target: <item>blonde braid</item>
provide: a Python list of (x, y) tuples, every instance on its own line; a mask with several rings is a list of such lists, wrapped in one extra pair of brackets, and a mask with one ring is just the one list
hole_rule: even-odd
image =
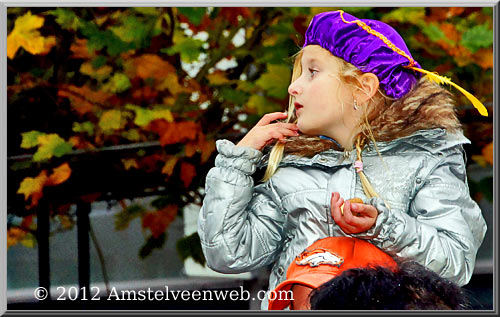
[[(360, 178), (365, 195), (369, 198), (376, 197), (380, 197), (380, 196), (375, 190), (369, 181), (364, 173), (362, 168), (357, 168), (357, 172)], [(363, 134), (359, 134), (356, 139), (355, 145), (356, 149), (357, 161), (359, 161), (362, 165), (362, 150), (365, 144), (365, 138), (361, 135)]]

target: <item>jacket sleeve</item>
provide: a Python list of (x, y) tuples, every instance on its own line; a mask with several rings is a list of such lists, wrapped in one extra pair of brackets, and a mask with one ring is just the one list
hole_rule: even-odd
[(257, 163), (263, 155), (260, 151), (247, 147), (236, 147), (231, 141), (219, 139), (216, 143), (218, 152), (215, 162), (215, 167), (210, 170), (206, 177), (205, 196), (198, 220), (198, 231), (201, 241), (201, 245), (209, 267), (216, 271), (223, 273), (238, 273), (253, 270), (272, 262), (281, 248), (282, 234), (282, 229), (285, 217), (280, 201), (270, 181), (255, 186), (251, 175), (255, 172)]
[(467, 183), (465, 165), (461, 150), (455, 149), (446, 153), (421, 184), (410, 203), (408, 213), (400, 210), (389, 209), (380, 198), (373, 198), (366, 202), (375, 206), (380, 212), (375, 226), (368, 231), (359, 235), (360, 238), (372, 239), (373, 243), (388, 253), (414, 260), (461, 286), (468, 283), (474, 270), (476, 255), (486, 233), (486, 224), (481, 211), (476, 202), (471, 199)]

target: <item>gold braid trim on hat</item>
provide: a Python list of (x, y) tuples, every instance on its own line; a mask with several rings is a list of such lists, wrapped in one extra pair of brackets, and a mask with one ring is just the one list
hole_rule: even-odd
[(350, 24), (351, 23), (355, 23), (367, 32), (377, 37), (382, 40), (385, 44), (395, 52), (398, 54), (403, 56), (408, 59), (410, 63), (407, 67), (411, 67), (415, 65), (415, 62), (413, 58), (397, 47), (388, 39), (385, 36), (374, 30), (365, 23), (359, 20), (350, 21), (346, 21), (343, 16), (344, 11), (343, 10), (339, 10), (340, 15), (343, 22)]
[(439, 84), (448, 84), (454, 87), (467, 97), (482, 116), (488, 116), (488, 112), (486, 108), (477, 98), (467, 91), (458, 85), (454, 83), (447, 77), (439, 75), (437, 72), (432, 72), (419, 68), (415, 67), (415, 62), (413, 58), (397, 47), (388, 39), (385, 36), (374, 30), (365, 23), (359, 20), (359, 19), (351, 21), (346, 21), (343, 16), (344, 10), (338, 10), (341, 18), (344, 23), (355, 23), (364, 30), (370, 34), (375, 36), (381, 40), (390, 48), (399, 55), (403, 56), (409, 60), (410, 64), (404, 67), (425, 74), (425, 78), (432, 82), (435, 82)]

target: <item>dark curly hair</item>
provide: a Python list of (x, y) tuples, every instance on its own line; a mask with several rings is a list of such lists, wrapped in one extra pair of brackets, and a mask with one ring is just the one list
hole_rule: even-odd
[(441, 277), (436, 273), (413, 261), (400, 261), (398, 270), (394, 272), (385, 267), (357, 268), (347, 270), (312, 291), (310, 295), (311, 309), (316, 310), (458, 310), (471, 309), (468, 297), (464, 290), (454, 283)]

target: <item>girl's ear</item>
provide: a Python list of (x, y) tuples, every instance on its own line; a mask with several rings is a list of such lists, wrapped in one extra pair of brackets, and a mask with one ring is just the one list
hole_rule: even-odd
[(369, 100), (377, 93), (379, 86), (379, 81), (376, 75), (372, 73), (363, 73), (359, 78), (359, 89), (355, 92), (355, 97), (358, 103), (363, 104)]

